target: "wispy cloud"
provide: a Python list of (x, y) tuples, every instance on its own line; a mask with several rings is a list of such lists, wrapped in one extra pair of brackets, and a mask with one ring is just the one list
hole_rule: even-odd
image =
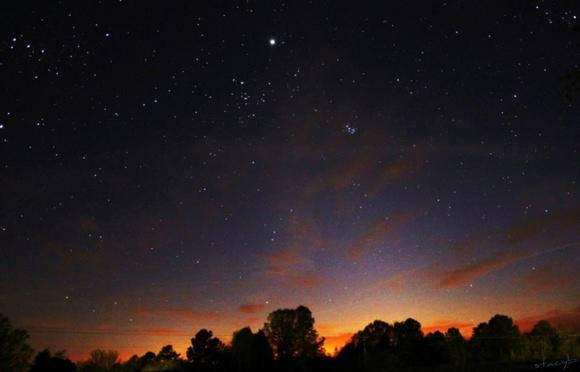
[(413, 146), (399, 149), (394, 153), (390, 147), (382, 145), (353, 150), (347, 158), (342, 154), (329, 159), (329, 166), (314, 179), (305, 190), (309, 194), (314, 194), (325, 191), (340, 192), (347, 190), (355, 185), (359, 185), (370, 194), (374, 194), (380, 191), (385, 187), (399, 182), (404, 179), (413, 176), (422, 168), (429, 153), (426, 146)]
[(539, 320), (546, 320), (554, 326), (563, 328), (578, 332), (580, 329), (580, 305), (574, 308), (568, 309), (555, 308), (551, 310), (517, 319), (515, 322), (522, 331), (529, 331)]
[(574, 209), (567, 209), (553, 212), (553, 213), (532, 218), (526, 221), (509, 226), (505, 232), (506, 238), (506, 242), (511, 245), (518, 244), (534, 237), (544, 232), (549, 229), (554, 233), (560, 232), (571, 227), (577, 227), (580, 223), (580, 208), (576, 208)]
[(357, 261), (365, 255), (382, 246), (386, 240), (391, 238), (395, 234), (414, 217), (414, 213), (403, 213), (392, 217), (388, 217), (382, 218), (371, 223), (365, 231), (364, 233), (348, 244), (352, 247), (347, 250), (347, 257), (353, 261)]
[(534, 294), (564, 288), (580, 282), (580, 273), (576, 270), (572, 271), (552, 268), (548, 267), (541, 267), (531, 271), (527, 272), (523, 278), (524, 284), (527, 290), (528, 294)]
[(319, 226), (312, 218), (296, 218), (289, 221), (284, 233), (286, 240), (285, 245), (275, 251), (267, 253), (263, 257), (267, 264), (264, 273), (268, 280), (276, 280), (283, 284), (297, 288), (312, 288), (320, 286), (322, 282), (322, 278), (316, 269), (313, 255), (325, 248), (329, 244), (329, 240), (322, 236)]
[[(448, 270), (439, 271), (435, 273), (435, 283), (432, 288), (439, 289), (447, 289), (467, 285), (480, 277), (508, 266), (523, 259), (545, 254), (552, 253), (579, 246), (580, 242), (574, 242), (552, 246), (548, 248), (538, 248), (532, 249), (521, 244), (526, 242), (542, 233), (551, 232), (552, 237), (557, 236), (571, 227), (580, 224), (580, 209), (569, 209), (557, 211), (550, 214), (531, 218), (525, 221), (502, 228), (495, 236), (496, 244), (502, 244), (505, 252), (482, 259)], [(452, 245), (449, 253), (463, 259), (466, 251), (476, 252), (478, 248), (489, 242), (473, 238), (463, 240)], [(538, 275), (534, 278), (531, 277), (526, 281), (532, 292), (542, 290), (551, 286), (559, 285), (554, 277), (548, 277), (545, 272), (542, 276)], [(551, 240), (558, 242), (557, 237)]]
[(211, 321), (220, 319), (220, 315), (214, 312), (204, 311), (200, 311), (185, 309), (157, 309), (155, 310), (144, 310), (137, 312), (137, 317), (152, 318), (162, 318), (171, 320), (190, 321)]
[(321, 276), (313, 269), (313, 261), (304, 254), (295, 249), (289, 247), (265, 256), (268, 265), (265, 272), (266, 276), (272, 279), (280, 281), (285, 284), (297, 288), (312, 288), (317, 287), (321, 284), (322, 280)]
[(521, 258), (522, 254), (505, 254), (488, 258), (484, 260), (457, 268), (436, 274), (436, 283), (432, 286), (436, 289), (446, 289), (461, 286), (468, 284), (477, 278), (481, 276), (504, 267)]
[(299, 288), (311, 288), (318, 287), (322, 281), (322, 277), (311, 268), (312, 264), (311, 260), (303, 256), (299, 256), (294, 252), (281, 251), (275, 253), (271, 256), (265, 258), (271, 262), (267, 268), (265, 273), (267, 277), (281, 282), (292, 287)]
[(254, 314), (262, 311), (266, 308), (263, 304), (255, 303), (244, 303), (239, 306), (239, 310), (244, 313), (250, 314)]

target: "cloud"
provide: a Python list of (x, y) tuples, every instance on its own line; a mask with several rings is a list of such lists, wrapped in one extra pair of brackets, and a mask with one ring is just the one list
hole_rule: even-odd
[(239, 309), (240, 311), (248, 314), (252, 314), (257, 313), (263, 310), (266, 307), (262, 304), (254, 303), (247, 303), (239, 305)]
[(556, 327), (565, 329), (576, 332), (580, 331), (580, 306), (577, 307), (563, 310), (559, 308), (555, 308), (551, 310), (541, 313), (532, 315), (518, 319), (515, 322), (519, 327), (521, 331), (529, 331), (539, 320), (546, 320)]
[(329, 155), (325, 157), (327, 166), (311, 178), (308, 185), (304, 190), (307, 195), (312, 195), (321, 192), (343, 192), (358, 184), (371, 195), (383, 190), (386, 186), (397, 183), (406, 178), (414, 175), (422, 168), (426, 161), (429, 152), (427, 146), (423, 145), (403, 146), (387, 146), (384, 142), (379, 144), (374, 141), (368, 142), (364, 147), (354, 146), (350, 144), (343, 144), (340, 151), (336, 151), (336, 144), (329, 143), (326, 148), (318, 150)]
[(364, 256), (376, 249), (380, 248), (387, 238), (391, 237), (396, 232), (403, 226), (409, 222), (414, 217), (414, 213), (407, 212), (391, 217), (382, 218), (371, 223), (365, 231), (365, 232), (348, 244), (353, 247), (347, 250), (347, 257), (353, 261), (357, 261)]
[(378, 181), (375, 182), (370, 192), (374, 194), (381, 191), (385, 186), (398, 183), (398, 182), (416, 175), (423, 167), (427, 161), (429, 152), (425, 146), (414, 146), (407, 149), (396, 159), (385, 164), (378, 175)]
[(483, 260), (479, 262), (454, 269), (448, 271), (444, 271), (436, 274), (436, 282), (433, 287), (436, 289), (447, 289), (465, 285), (473, 281), (477, 278), (488, 273), (499, 269), (508, 265), (522, 257), (522, 254), (503, 254)]
[(137, 312), (137, 316), (148, 318), (162, 318), (171, 320), (190, 321), (209, 321), (218, 320), (222, 317), (214, 312), (202, 311), (198, 311), (186, 309), (159, 309), (157, 310), (149, 310), (141, 311)]
[(312, 272), (300, 272), (296, 273), (289, 274), (290, 281), (295, 287), (302, 288), (312, 288), (319, 287), (322, 282), (322, 278), (318, 273)]
[(96, 220), (92, 218), (82, 218), (79, 222), (79, 228), (81, 232), (86, 233), (92, 233), (96, 232), (100, 230), (100, 228)]
[(580, 243), (575, 242), (567, 244), (561, 245), (542, 250), (531, 251), (524, 248), (514, 250), (510, 252), (491, 257), (472, 264), (467, 265), (451, 270), (434, 272), (436, 282), (433, 288), (438, 289), (447, 289), (465, 285), (486, 274), (500, 269), (520, 260), (528, 258), (556, 252), (572, 248), (580, 247)]
[(407, 281), (407, 277), (413, 272), (411, 271), (401, 271), (387, 277), (382, 281), (381, 285), (392, 291), (398, 292), (402, 290), (403, 286)]
[[(500, 269), (523, 259), (580, 246), (579, 241), (562, 244), (562, 239), (557, 238), (570, 227), (580, 225), (580, 208), (556, 211), (549, 214), (531, 218), (523, 222), (510, 225), (500, 230), (495, 239), (502, 236), (503, 244), (508, 253), (501, 253), (483, 260), (446, 271), (441, 271), (435, 274), (435, 289), (447, 289), (465, 285), (484, 275)], [(525, 280), (527, 285), (532, 293), (564, 285), (565, 280), (546, 273), (530, 276)], [(474, 251), (485, 242), (472, 238), (458, 242), (451, 246), (450, 252), (455, 255), (461, 257), (467, 252)], [(549, 248), (531, 250), (528, 246), (523, 248), (520, 244), (528, 241), (538, 235), (549, 232), (555, 237)], [(560, 242), (559, 246), (554, 242)]]
[(580, 278), (580, 273), (574, 271), (558, 269), (558, 270), (552, 268), (544, 267), (545, 268), (540, 268), (527, 272), (523, 278), (524, 284), (527, 290), (528, 294), (535, 294), (539, 293), (567, 287), (579, 282)]
[(347, 251), (347, 255), (349, 259), (353, 261), (357, 261), (368, 253), (372, 250), (371, 248), (367, 246), (368, 247), (357, 247), (351, 248)]
[(265, 257), (269, 264), (266, 271), (274, 274), (284, 272), (288, 267), (300, 264), (303, 259), (293, 250), (286, 248), (269, 254)]
[(567, 209), (554, 212), (550, 214), (544, 215), (530, 219), (524, 222), (512, 225), (506, 229), (506, 243), (512, 245), (517, 244), (530, 239), (535, 236), (550, 229), (555, 233), (562, 231), (570, 227), (577, 227), (580, 223), (580, 208), (576, 208), (574, 209)]
[(312, 288), (320, 286), (322, 279), (320, 275), (313, 269), (313, 264), (312, 260), (301, 254), (293, 247), (286, 248), (265, 256), (268, 265), (265, 272), (266, 276), (272, 279), (278, 280), (289, 286), (296, 288)]
[(417, 172), (422, 166), (424, 162), (423, 156), (423, 152), (418, 152), (389, 163), (384, 166), (381, 173), (382, 179), (384, 183), (390, 183), (398, 181), (402, 179), (410, 176)]
[(282, 239), (286, 238), (286, 244), (281, 248), (263, 256), (267, 264), (264, 273), (268, 281), (275, 280), (285, 285), (296, 288), (312, 288), (320, 286), (322, 282), (322, 277), (317, 271), (313, 257), (317, 253), (322, 251), (329, 244), (329, 240), (322, 236), (318, 223), (311, 217), (307, 217), (299, 218), (295, 215), (294, 219), (289, 220), (286, 229), (282, 235)]
[(371, 288), (381, 290), (387, 289), (394, 292), (400, 292), (405, 288), (412, 285), (417, 285), (422, 286), (426, 282), (431, 282), (436, 272), (434, 270), (433, 265), (429, 264), (405, 270), (402, 270), (388, 275), (371, 284)]

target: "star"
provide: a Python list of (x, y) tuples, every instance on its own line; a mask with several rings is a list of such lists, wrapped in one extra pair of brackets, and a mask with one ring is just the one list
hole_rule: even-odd
[(272, 46), (276, 45), (276, 39), (272, 38), (270, 38), (269, 41), (270, 46)]

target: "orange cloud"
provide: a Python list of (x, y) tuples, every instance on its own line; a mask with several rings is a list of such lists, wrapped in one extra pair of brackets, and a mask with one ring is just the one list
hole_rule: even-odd
[[(553, 244), (553, 248), (532, 251), (525, 247), (518, 247), (510, 253), (501, 254), (478, 262), (435, 274), (436, 283), (433, 287), (437, 289), (446, 289), (466, 285), (479, 277), (502, 268), (522, 259), (563, 250), (580, 246), (578, 241), (561, 245)], [(513, 246), (529, 240), (539, 234), (550, 231), (554, 234), (558, 232), (563, 232), (568, 228), (580, 224), (580, 208), (557, 211), (547, 215), (545, 215), (529, 219), (526, 221), (508, 226), (500, 230), (499, 234), (507, 246)], [(535, 293), (549, 289), (564, 286), (571, 282), (555, 273), (544, 273), (529, 274), (524, 280), (529, 289), (530, 293)], [(475, 249), (483, 243), (474, 238), (453, 243), (449, 249), (452, 254), (461, 257), (477, 250)]]
[(280, 273), (284, 271), (287, 267), (299, 264), (302, 260), (302, 258), (298, 256), (297, 252), (290, 249), (283, 249), (269, 254), (264, 258), (269, 262), (269, 266), (267, 267), (267, 271), (271, 273)]
[(356, 247), (354, 248), (350, 248), (347, 252), (347, 256), (353, 261), (357, 261), (372, 250), (371, 249), (370, 247)]
[(322, 277), (311, 268), (313, 262), (301, 255), (293, 248), (287, 248), (266, 256), (266, 260), (270, 263), (266, 269), (266, 275), (273, 279), (277, 279), (293, 287), (300, 288), (311, 288), (318, 287), (322, 281)]
[(370, 151), (362, 151), (347, 159), (340, 159), (330, 166), (328, 170), (312, 180), (306, 189), (307, 194), (312, 194), (324, 191), (343, 191), (349, 188), (373, 167), (373, 157)]
[(394, 152), (393, 147), (385, 146), (385, 142), (377, 142), (376, 138), (363, 148), (352, 147), (352, 151), (345, 155), (344, 150), (339, 152), (332, 151), (332, 144), (328, 144), (329, 150), (328, 168), (320, 173), (321, 175), (311, 180), (305, 190), (308, 195), (324, 191), (342, 192), (350, 188), (355, 184), (360, 184), (370, 193), (374, 194), (390, 184), (398, 182), (406, 177), (414, 175), (422, 166), (427, 153), (425, 146), (399, 147), (398, 151)]
[(361, 257), (378, 248), (379, 248), (384, 241), (401, 227), (409, 222), (414, 216), (412, 213), (404, 213), (393, 217), (382, 218), (372, 223), (364, 233), (351, 243), (351, 245), (355, 246), (347, 251), (347, 255), (351, 260), (356, 261), (360, 259)]
[(426, 282), (431, 282), (434, 275), (435, 275), (433, 265), (425, 265), (393, 273), (380, 279), (371, 285), (372, 287), (380, 290), (383, 289), (388, 289), (397, 292), (410, 285), (422, 285)]
[(382, 179), (387, 183), (391, 183), (402, 179), (413, 174), (419, 170), (423, 163), (423, 159), (417, 154), (417, 155), (406, 158), (399, 159), (396, 161), (388, 164), (383, 168), (382, 173)]
[(409, 271), (402, 271), (404, 272), (399, 272), (386, 278), (381, 284), (384, 284), (385, 287), (393, 291), (397, 291), (397, 292), (401, 290), (403, 286), (403, 282), (410, 273)]
[(99, 231), (99, 226), (97, 222), (93, 219), (89, 218), (82, 218), (79, 223), (79, 228), (81, 232), (86, 233), (90, 233), (94, 232)]
[[(475, 263), (460, 267), (456, 269), (435, 273), (434, 274), (436, 282), (433, 288), (438, 289), (448, 289), (468, 284), (479, 277), (502, 268), (523, 259), (536, 256), (560, 251), (572, 248), (580, 247), (580, 243), (575, 242), (558, 246), (543, 250), (531, 251), (523, 249), (525, 248), (515, 250), (511, 252), (497, 255)], [(544, 275), (530, 280), (531, 287), (538, 287), (535, 289), (540, 289), (543, 287), (556, 285), (555, 280)]]
[(577, 332), (580, 331), (580, 306), (575, 307), (575, 308), (564, 310), (557, 308), (538, 314), (536, 314), (521, 318), (515, 321), (515, 322), (522, 331), (529, 331), (539, 320), (546, 320), (554, 326)]
[(294, 218), (288, 221), (288, 225), (284, 233), (288, 239), (286, 246), (276, 251), (265, 255), (264, 258), (267, 263), (265, 274), (269, 280), (274, 279), (280, 281), (284, 284), (297, 288), (311, 288), (318, 287), (322, 281), (322, 277), (316, 272), (315, 262), (312, 258), (313, 254), (325, 248), (330, 242), (322, 236), (321, 231), (316, 220), (311, 217), (298, 218), (296, 215)]
[(252, 314), (262, 311), (265, 307), (263, 304), (253, 303), (246, 303), (241, 305), (240, 304), (239, 310), (245, 313)]
[(436, 289), (447, 289), (465, 285), (468, 284), (477, 278), (488, 273), (499, 269), (506, 266), (515, 261), (523, 257), (521, 254), (509, 254), (500, 255), (483, 260), (479, 262), (455, 269), (436, 274), (437, 278), (437, 282), (433, 287)]
[(539, 268), (526, 274), (523, 279), (529, 294), (533, 294), (566, 287), (579, 282), (580, 278), (580, 274), (576, 271), (571, 272), (551, 269), (549, 268)]
[(386, 164), (381, 171), (379, 181), (375, 183), (372, 192), (375, 193), (381, 190), (386, 185), (392, 184), (415, 175), (424, 165), (427, 158), (428, 152), (427, 148), (423, 146), (419, 147), (415, 146), (405, 150), (402, 156), (395, 160)]
[(313, 288), (321, 286), (322, 279), (320, 275), (314, 272), (300, 272), (298, 273), (292, 273), (290, 276), (290, 280), (292, 284), (296, 287), (303, 288)]
[(555, 212), (550, 214), (537, 217), (528, 220), (522, 223), (511, 225), (506, 231), (507, 236), (506, 241), (509, 244), (517, 244), (533, 237), (541, 233), (547, 229), (555, 227), (558, 232), (569, 227), (577, 227), (580, 223), (580, 208), (575, 209), (568, 209)]

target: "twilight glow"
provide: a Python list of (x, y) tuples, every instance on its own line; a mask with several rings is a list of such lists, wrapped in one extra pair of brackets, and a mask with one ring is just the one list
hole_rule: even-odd
[(444, 2), (416, 7), (380, 2), (362, 5), (347, 1), (295, 2), (193, 2), (138, 5), (123, 2), (90, 4), (65, 1), (9, 6), (0, 29), (0, 78), (3, 92), (0, 121), (0, 312), (29, 331), (34, 348), (66, 349), (73, 360), (83, 359), (95, 348), (117, 349), (124, 359), (171, 343), (182, 355), (198, 329), (207, 328), (227, 343), (234, 331), (248, 325), (255, 331), (262, 327), (269, 313), (279, 308), (310, 307), (328, 353), (344, 345), (355, 332), (377, 318), (391, 322), (411, 317), (420, 321), (425, 332), (456, 327), (468, 337), (476, 325), (497, 313), (510, 315), (524, 331), (540, 319), (580, 324), (580, 135), (578, 98), (567, 99), (562, 78), (579, 63), (576, 10), (555, 2)]

